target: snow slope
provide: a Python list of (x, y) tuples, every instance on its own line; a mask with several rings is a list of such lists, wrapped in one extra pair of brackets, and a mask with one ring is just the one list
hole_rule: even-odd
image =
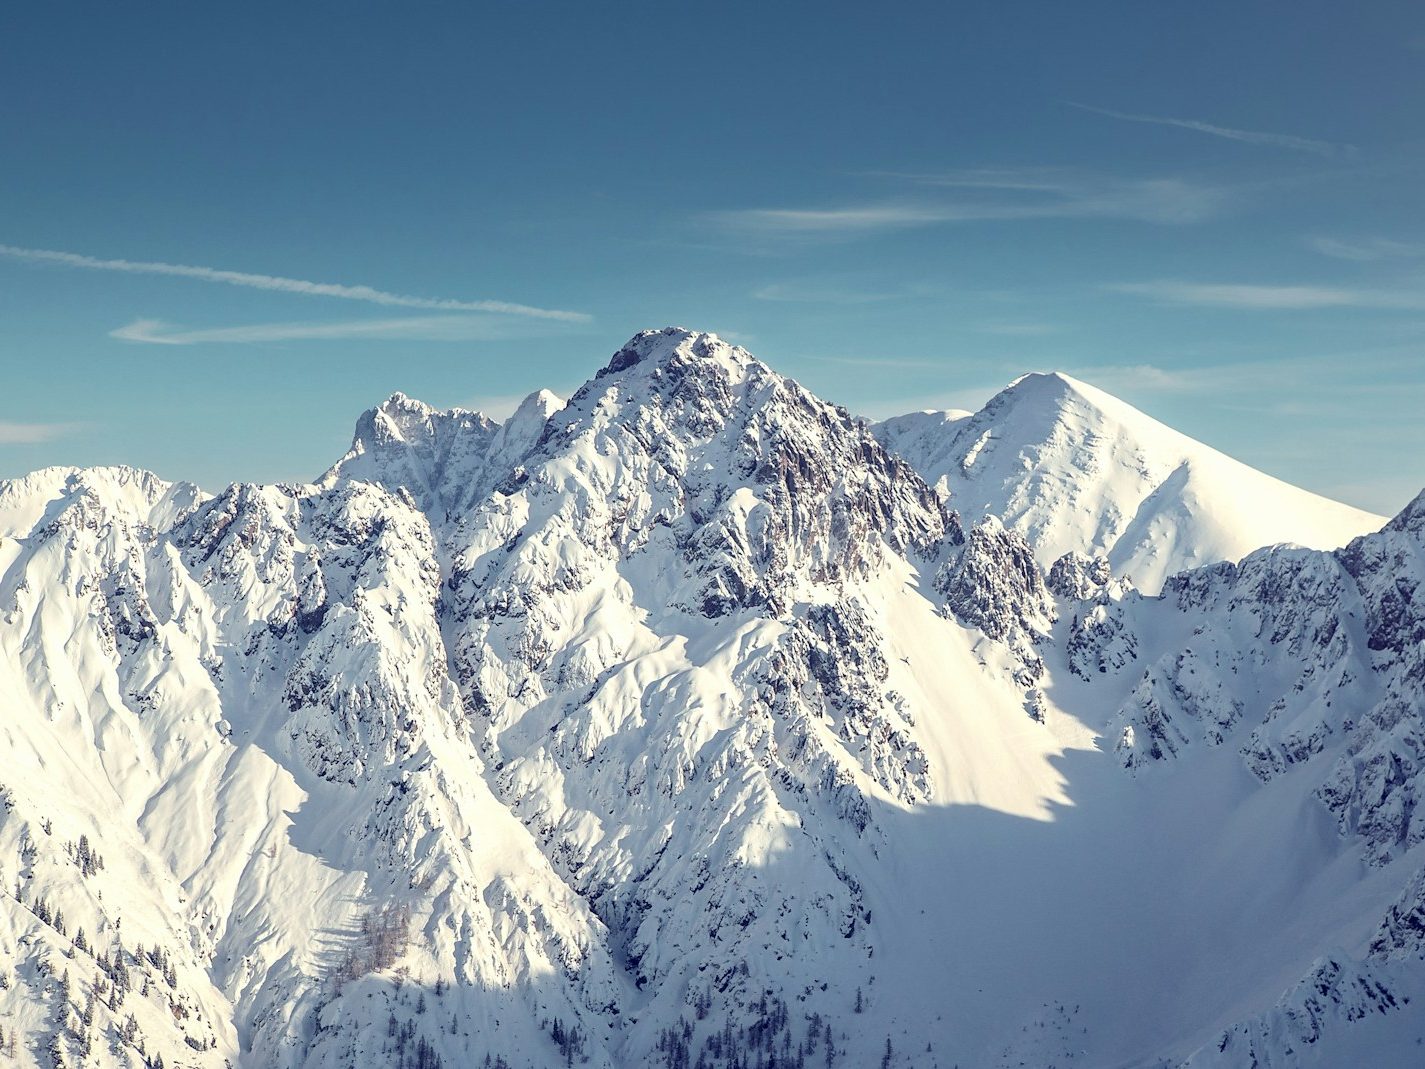
[(966, 515), (994, 514), (1028, 539), (1045, 569), (1067, 551), (1106, 555), (1116, 574), (1129, 576), (1142, 590), (1155, 593), (1174, 572), (1223, 560), (1236, 561), (1258, 547), (1283, 541), (1329, 550), (1385, 523), (1383, 518), (1316, 496), (1256, 471), (1161, 424), (1114, 397), (1061, 373), (1025, 375), (993, 398), (977, 413), (915, 412), (879, 423), (875, 430), (888, 447), (904, 456)]
[(0, 486), (0, 1055), (23, 1065), (328, 1067), (870, 1065), (916, 1066), (1389, 1064), (1415, 1053), (1425, 981), (1425, 831), (1418, 816), (1425, 675), (1425, 500), (1336, 553), (1278, 547), (1169, 579), (1162, 597), (1143, 597), (1101, 560), (1069, 555), (1047, 569), (1012, 517), (970, 523), (862, 423), (714, 336), (671, 328), (640, 333), (567, 401), (536, 394), (505, 424), (395, 396), (360, 418), (351, 451), (311, 486), (233, 486), (216, 497), (130, 469), (51, 469)]

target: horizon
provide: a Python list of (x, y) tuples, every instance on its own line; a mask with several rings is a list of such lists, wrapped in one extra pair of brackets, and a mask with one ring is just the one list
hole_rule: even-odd
[(504, 409), (541, 387), (566, 396), (634, 331), (678, 321), (722, 335), (822, 397), (873, 419), (920, 409), (975, 408), (1021, 373), (1062, 369), (1180, 432), (1289, 484), (1389, 516), (1425, 487), (1425, 234), (1418, 198), (1425, 146), (1411, 102), (1425, 94), (1425, 13), (1391, 2), (1342, 20), (1332, 4), (1298, 5), (1289, 19), (1219, 3), (1174, 13), (1034, 4), (994, 11), (728, 6), (713, 16), (633, 5), (615, 12), (433, 9), (322, 11), (258, 5), (235, 17), (167, 4), (142, 21), (98, 5), (81, 21), (39, 7), (6, 12), (0, 138), (9, 150), (0, 223), (0, 338), (7, 391), (0, 407), (0, 478), (54, 465), (124, 464), (205, 486), (311, 480), (346, 449), (355, 416), (397, 390), (441, 408)]

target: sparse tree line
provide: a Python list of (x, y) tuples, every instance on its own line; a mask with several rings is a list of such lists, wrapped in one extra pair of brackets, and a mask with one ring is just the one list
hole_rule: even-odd
[[(118, 937), (111, 952), (97, 945), (81, 924), (71, 938), (64, 912), (42, 895), (27, 900), (25, 883), (18, 876), (13, 886), (13, 900), (69, 944), (62, 954), (71, 961), (91, 960), (97, 971), (81, 998), (74, 992), (68, 965), (57, 973), (51, 950), (41, 949), (35, 958), (35, 975), (54, 996), (50, 1028), (39, 1049), (43, 1060), (58, 1069), (87, 1063), (93, 1054), (96, 1036), (110, 1035), (111, 1050), (127, 1045), (149, 1069), (165, 1069), (162, 1053), (149, 1051), (137, 1017), (132, 1011), (119, 1020), (136, 971), (142, 975), (141, 996), (157, 999), (177, 1022), (194, 1016), (178, 986), (177, 966), (169, 952), (158, 945), (147, 948), (140, 944), (129, 952)], [(65, 853), (85, 877), (94, 877), (106, 868), (103, 857), (82, 834), (77, 842), (65, 842)], [(25, 1042), (19, 1028), (0, 1029), (0, 1056), (15, 1058), (17, 1048)], [(26, 832), (19, 845), (22, 868), (33, 863), (40, 854), (36, 843)], [(190, 1049), (201, 1052), (212, 1049), (217, 1040), (210, 1035), (199, 1040), (183, 1031), (183, 1039)], [(109, 1014), (109, 1028), (97, 1022), (101, 1008)], [(46, 817), (39, 826), (48, 835), (52, 835), (52, 822)], [(10, 987), (10, 975), (0, 973), (0, 990)], [(5, 810), (13, 808), (7, 794)]]
[(408, 945), (412, 910), (407, 903), (385, 905), (364, 915), (361, 924), (359, 945), (348, 952), (333, 974), (333, 982), (337, 993), (348, 983), (370, 973), (387, 969), (399, 959)]
[[(678, 1025), (663, 1029), (657, 1045), (660, 1069), (816, 1069), (843, 1066), (845, 1032), (837, 1036), (829, 1019), (816, 1012), (806, 1016), (806, 1033), (798, 1039), (784, 1001), (769, 992), (748, 1006), (748, 1022), (735, 1027), (731, 1017), (725, 1018), (721, 1027), (705, 1036), (694, 1059), (693, 1041), (696, 1025), (682, 1017)], [(700, 1022), (711, 1014), (713, 995), (709, 987), (690, 995), (695, 1016)], [(893, 1069), (896, 1051), (889, 1036), (878, 1064), (881, 1069)], [(852, 1012), (862, 1014), (866, 1000), (858, 987)]]

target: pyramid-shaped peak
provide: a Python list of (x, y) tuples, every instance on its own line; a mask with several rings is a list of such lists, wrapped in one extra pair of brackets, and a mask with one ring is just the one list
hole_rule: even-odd
[(561, 410), (567, 402), (552, 391), (542, 388), (531, 393), (522, 400), (506, 423), (517, 422), (531, 419), (546, 420), (553, 414)]
[(1123, 427), (1135, 435), (1170, 439), (1179, 447), (1203, 447), (1114, 395), (1061, 371), (1027, 373), (1017, 378), (988, 402), (978, 417), (990, 412), (1000, 419), (1026, 420), (1037, 426), (1063, 424), (1076, 430), (1091, 429), (1102, 431), (1106, 426)]
[(1061, 371), (1029, 372), (1021, 375), (1012, 381), (1007, 388), (1011, 389), (1022, 388), (1027, 390), (1034, 389), (1064, 389), (1082, 385), (1079, 381)]
[(1002, 395), (1021, 399), (1032, 398), (1050, 400), (1060, 400), (1075, 396), (1098, 403), (1118, 401), (1117, 399), (1092, 386), (1061, 371), (1030, 372), (1015, 379), (1002, 391)]

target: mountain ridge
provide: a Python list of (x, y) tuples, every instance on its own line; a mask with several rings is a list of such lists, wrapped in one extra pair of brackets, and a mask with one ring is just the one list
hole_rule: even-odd
[(137, 1067), (157, 1052), (172, 1066), (556, 1065), (833, 1064), (954, 1065), (1295, 1064), (1302, 1050), (1405, 1049), (1425, 970), (1413, 932), (1425, 846), (1417, 819), (1425, 559), (1421, 502), (1335, 553), (1276, 547), (1180, 574), (1150, 597), (1082, 551), (1043, 566), (1030, 539), (992, 515), (969, 522), (864, 424), (714, 336), (672, 328), (638, 334), (565, 403), (534, 394), (505, 425), (395, 396), (360, 419), (351, 452), (311, 485), (230, 487), (214, 496), (126, 469), (44, 474), (0, 485), (0, 730), (10, 750), (0, 827), (1, 1014), (23, 1060)]

